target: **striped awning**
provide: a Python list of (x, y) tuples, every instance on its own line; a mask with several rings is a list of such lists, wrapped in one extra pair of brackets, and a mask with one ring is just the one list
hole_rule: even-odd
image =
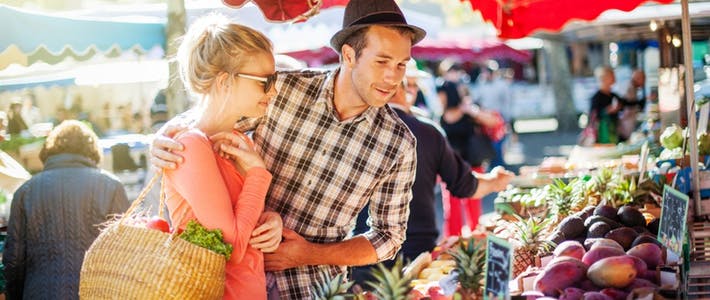
[(0, 5), (0, 28), (4, 28), (0, 37), (0, 70), (4, 69), (11, 64), (16, 64), (27, 66), (40, 61), (53, 64), (70, 57), (78, 61), (86, 60), (98, 54), (109, 56), (117, 56), (123, 51), (131, 50), (140, 51), (147, 51), (156, 47), (164, 48), (165, 40), (165, 23), (157, 21), (133, 20), (100, 20), (89, 18), (70, 18), (57, 15), (32, 12), (11, 7), (4, 5)]

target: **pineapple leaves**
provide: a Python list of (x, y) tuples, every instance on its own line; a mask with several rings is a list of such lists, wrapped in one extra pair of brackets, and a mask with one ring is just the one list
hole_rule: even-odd
[(321, 281), (316, 283), (315, 287), (313, 289), (313, 298), (319, 300), (343, 300), (354, 296), (346, 291), (355, 283), (350, 281), (345, 282), (345, 274), (339, 274), (333, 278), (328, 272), (320, 273)]

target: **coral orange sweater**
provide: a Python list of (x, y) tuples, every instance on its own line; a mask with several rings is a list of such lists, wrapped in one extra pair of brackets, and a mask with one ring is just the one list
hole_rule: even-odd
[(226, 282), (224, 299), (266, 299), (266, 289), (263, 258), (262, 252), (251, 247), (248, 242), (260, 216), (264, 208), (264, 200), (271, 181), (271, 174), (264, 168), (251, 168), (244, 177), (238, 173), (230, 161), (219, 156), (212, 149), (212, 144), (204, 133), (196, 129), (190, 129), (175, 138), (185, 146), (183, 154), (185, 160), (175, 170), (165, 170), (165, 184), (166, 202), (174, 225), (178, 224), (179, 228), (184, 228), (188, 220), (195, 219), (208, 229), (222, 229), (225, 241), (232, 244), (234, 249), (226, 268)]

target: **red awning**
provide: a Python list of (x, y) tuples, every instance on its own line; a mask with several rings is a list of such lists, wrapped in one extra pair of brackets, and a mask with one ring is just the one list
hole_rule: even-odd
[(223, 0), (225, 5), (236, 8), (241, 7), (249, 2), (253, 2), (263, 13), (266, 20), (274, 22), (301, 21), (305, 21), (310, 17), (318, 13), (319, 9), (323, 9), (334, 6), (345, 6), (349, 0)]
[(462, 40), (452, 41), (430, 40), (426, 39), (412, 48), (412, 57), (419, 59), (436, 60), (446, 58), (453, 58), (462, 61), (483, 61), (491, 59), (508, 59), (522, 63), (526, 63), (530, 61), (532, 57), (531, 52), (524, 50), (518, 50), (513, 48), (498, 40)]
[[(497, 40), (478, 40), (456, 41), (444, 41), (426, 39), (412, 48), (412, 57), (416, 59), (435, 60), (439, 60), (448, 58), (458, 60), (464, 62), (478, 62), (493, 59), (508, 59), (522, 63), (526, 63), (530, 61), (532, 57), (532, 53), (528, 51), (514, 49), (502, 42)], [(305, 50), (281, 53), (304, 61), (310, 66), (319, 66), (338, 62), (339, 58), (338, 54), (329, 47), (324, 46), (316, 49)]]
[[(563, 0), (469, 0), (474, 10), (478, 10), (486, 21), (490, 22), (496, 27), (499, 37), (512, 39), (525, 37), (537, 30), (559, 31), (564, 25), (573, 20), (594, 20), (604, 11), (614, 9), (625, 11), (630, 11), (649, 0), (597, 0), (585, 1)], [(673, 2), (673, 0), (653, 0), (656, 2), (665, 4)]]

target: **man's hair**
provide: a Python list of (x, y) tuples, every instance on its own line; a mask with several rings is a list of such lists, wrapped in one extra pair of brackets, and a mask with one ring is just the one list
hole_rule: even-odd
[[(363, 49), (367, 47), (367, 33), (372, 26), (367, 26), (357, 30), (347, 37), (343, 43), (343, 45), (347, 44), (354, 49), (355, 53), (355, 58), (358, 59), (361, 54)], [(413, 40), (415, 33), (413, 30), (407, 27), (382, 25), (384, 27), (397, 31), (401, 35), (411, 37), (409, 38)]]
[(48, 136), (45, 143), (40, 151), (39, 156), (40, 160), (45, 163), (48, 157), (59, 154), (76, 154), (84, 156), (98, 164), (101, 158), (100, 150), (98, 144), (98, 138), (94, 132), (85, 124), (76, 120), (66, 120), (53, 129)]

